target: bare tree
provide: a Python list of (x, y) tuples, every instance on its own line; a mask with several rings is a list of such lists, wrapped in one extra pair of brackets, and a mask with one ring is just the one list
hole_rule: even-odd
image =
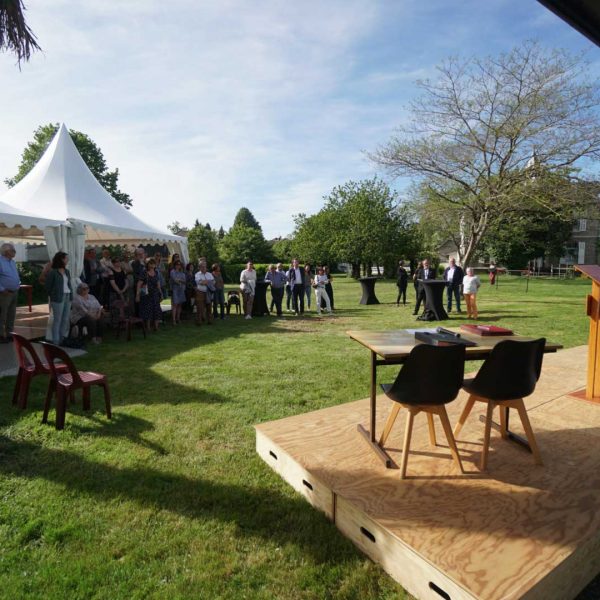
[[(529, 186), (537, 188), (550, 180), (548, 175), (559, 173), (570, 180), (578, 178), (576, 167), (583, 159), (597, 160), (600, 150), (600, 122), (597, 111), (600, 104), (597, 81), (587, 81), (585, 60), (561, 50), (546, 51), (533, 41), (495, 58), (448, 59), (438, 68), (439, 78), (417, 82), (424, 93), (410, 104), (411, 123), (399, 129), (387, 144), (378, 148), (370, 157), (394, 176), (406, 175), (415, 177), (439, 209), (446, 207), (450, 214), (447, 220), (459, 223), (461, 230), (456, 232), (463, 264), (468, 264), (489, 228), (519, 209), (519, 200), (525, 193), (535, 201), (551, 197), (553, 211), (572, 220), (575, 207), (571, 185), (558, 186), (550, 196), (536, 191), (528, 194)], [(595, 199), (595, 186), (583, 186), (578, 190), (589, 189), (588, 203)], [(535, 174), (538, 170), (547, 175), (538, 181)], [(583, 200), (578, 192), (577, 203)]]
[(24, 15), (25, 7), (22, 0), (0, 0), (0, 51), (7, 50), (16, 53), (19, 66), (23, 60), (28, 61), (32, 52), (41, 49), (37, 42), (34, 34), (26, 23)]

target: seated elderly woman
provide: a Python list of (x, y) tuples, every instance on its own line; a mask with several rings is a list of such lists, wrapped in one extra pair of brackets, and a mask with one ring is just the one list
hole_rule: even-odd
[(70, 321), (72, 326), (77, 326), (81, 334), (83, 326), (87, 328), (88, 334), (92, 339), (92, 342), (98, 344), (102, 342), (102, 306), (94, 296), (89, 293), (89, 286), (85, 283), (80, 283), (77, 287), (77, 292), (73, 299), (71, 308)]

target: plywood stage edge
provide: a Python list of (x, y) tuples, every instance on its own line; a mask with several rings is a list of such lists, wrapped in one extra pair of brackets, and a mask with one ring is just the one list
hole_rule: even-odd
[[(546, 356), (538, 387), (526, 403), (545, 466), (535, 466), (532, 455), (512, 442), (502, 440), (498, 432), (493, 432), (487, 473), (477, 469), (483, 436), (483, 404), (475, 408), (457, 440), (466, 473), (460, 474), (454, 465), (440, 425), (436, 420), (437, 446), (430, 446), (426, 415), (416, 417), (406, 480), (400, 480), (398, 469), (386, 469), (355, 430), (358, 423), (368, 426), (368, 398), (256, 426), (257, 452), (283, 478), (334, 521), (340, 530), (414, 596), (427, 599), (540, 600), (573, 598), (600, 570), (600, 405), (569, 397), (569, 393), (585, 387), (587, 347), (577, 347)], [(400, 462), (404, 423), (402, 411), (385, 447), (396, 463)], [(384, 396), (378, 397), (378, 429), (380, 433), (391, 404)], [(463, 393), (447, 407), (453, 426), (467, 398)], [(522, 434), (518, 418), (511, 413), (510, 429)]]
[(32, 311), (30, 313), (27, 306), (18, 307), (15, 322), (14, 331), (28, 339), (37, 339), (45, 336), (49, 315), (49, 308), (47, 302), (46, 304), (36, 305), (32, 305)]

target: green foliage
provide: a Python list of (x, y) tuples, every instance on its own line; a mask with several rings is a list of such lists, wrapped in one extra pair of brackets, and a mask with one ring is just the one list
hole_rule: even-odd
[(502, 225), (493, 227), (486, 239), (485, 250), (487, 255), (493, 256), (496, 261), (510, 269), (518, 269), (525, 268), (530, 260), (540, 257), (558, 257), (563, 255), (566, 242), (571, 238), (573, 229), (573, 221), (558, 217), (554, 212), (533, 207), (528, 211), (517, 214), (513, 219), (505, 221)]
[(258, 262), (265, 262), (271, 260), (272, 251), (270, 246), (264, 237), (261, 230), (245, 225), (234, 225), (225, 235), (218, 245), (219, 253), (224, 263), (244, 263), (250, 260)]
[(196, 222), (197, 224), (189, 231), (187, 236), (189, 253), (191, 262), (196, 263), (199, 257), (205, 257), (207, 260), (208, 267), (214, 263), (220, 261), (218, 249), (218, 239), (216, 233), (200, 223)]
[[(240, 274), (247, 267), (246, 263), (221, 264), (221, 270), (225, 283), (230, 284), (240, 284)], [(264, 278), (270, 263), (258, 263), (254, 262), (254, 267), (257, 273), (257, 277), (259, 280)]]
[(292, 248), (293, 246), (293, 240), (289, 238), (281, 238), (273, 243), (272, 248), (273, 259), (275, 263), (276, 262), (288, 263), (291, 261), (293, 252)]
[(252, 213), (248, 208), (242, 207), (237, 213), (234, 219), (233, 227), (243, 226), (255, 229), (262, 233), (262, 229), (260, 225)]
[[(89, 136), (79, 131), (69, 130), (72, 139), (87, 166), (95, 177), (108, 193), (112, 195), (116, 201), (128, 208), (133, 204), (129, 195), (119, 190), (118, 185), (119, 170), (109, 171), (102, 152)], [(39, 160), (49, 145), (59, 128), (59, 124), (48, 124), (38, 127), (35, 132), (33, 141), (29, 142), (22, 154), (22, 158), (16, 175), (5, 180), (6, 185), (12, 187), (27, 175)]]
[[(42, 304), (47, 302), (48, 295), (43, 285), (39, 283), (39, 277), (42, 271), (42, 267), (31, 263), (17, 263), (17, 267), (22, 285), (33, 285), (32, 294), (32, 299), (34, 304)], [(26, 298), (24, 294), (20, 294), (19, 299), (19, 304), (24, 306)]]
[(347, 262), (355, 265), (361, 264), (366, 268), (371, 265), (395, 263), (399, 256), (409, 255), (416, 244), (416, 232), (409, 213), (398, 205), (396, 193), (391, 191), (388, 185), (378, 178), (356, 182), (351, 181), (342, 186), (336, 187), (325, 200), (325, 205), (320, 212), (309, 217), (301, 214), (296, 217), (296, 228), (292, 246), (293, 254), (314, 264), (332, 264), (338, 262)]

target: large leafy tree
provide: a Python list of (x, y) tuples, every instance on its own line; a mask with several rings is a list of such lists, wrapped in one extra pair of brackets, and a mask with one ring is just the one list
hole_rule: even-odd
[(256, 219), (252, 213), (248, 208), (243, 207), (239, 209), (234, 219), (233, 227), (239, 226), (243, 226), (259, 230), (262, 234), (262, 229), (259, 223)]
[(189, 252), (192, 262), (196, 262), (201, 257), (205, 257), (209, 267), (214, 263), (219, 261), (218, 240), (216, 233), (210, 229), (209, 224), (203, 225), (196, 221), (195, 225), (187, 234)]
[[(118, 185), (119, 169), (109, 172), (103, 153), (91, 138), (84, 133), (74, 130), (69, 130), (72, 139), (87, 166), (106, 191), (114, 197), (116, 201), (128, 208), (133, 204), (129, 195), (119, 190)], [(17, 173), (14, 177), (4, 180), (8, 186), (12, 187), (27, 175), (39, 160), (51, 142), (59, 128), (59, 124), (49, 124), (38, 127), (34, 134), (33, 140), (28, 143), (22, 154), (22, 158)]]
[(23, 60), (28, 61), (33, 51), (42, 50), (37, 42), (36, 37), (27, 24), (24, 15), (25, 7), (22, 0), (0, 0), (0, 51), (8, 51), (12, 52), (16, 55), (19, 66)]
[(312, 216), (299, 215), (296, 219), (296, 229), (292, 246), (294, 253), (306, 260), (330, 263), (340, 261), (351, 263), (356, 276), (361, 265), (364, 272), (372, 265), (382, 265), (395, 262), (397, 258), (413, 251), (414, 241), (414, 227), (410, 221), (408, 212), (399, 206), (397, 194), (391, 191), (388, 185), (378, 178), (356, 182), (351, 181), (335, 188), (325, 199), (325, 205), (320, 212)]
[(260, 230), (244, 225), (238, 225), (231, 228), (220, 241), (219, 246), (219, 252), (224, 262), (229, 263), (243, 263), (249, 260), (257, 262), (266, 262), (272, 259), (272, 253), (270, 245), (266, 242)]
[(292, 239), (285, 237), (275, 241), (272, 245), (272, 249), (273, 259), (278, 262), (286, 263), (290, 261), (292, 257)]
[(541, 257), (559, 257), (563, 255), (566, 243), (572, 237), (573, 223), (557, 218), (553, 213), (532, 205), (529, 212), (520, 212), (509, 227), (492, 228), (484, 246), (486, 254), (490, 256), (510, 269), (521, 269), (526, 267), (529, 261)]
[(270, 245), (265, 239), (262, 232), (262, 228), (249, 209), (245, 208), (241, 208), (237, 213), (232, 227), (219, 241), (219, 252), (224, 262), (231, 263), (242, 263), (252, 259), (256, 262), (266, 262), (272, 260), (272, 250)]
[(540, 257), (561, 257), (564, 253), (565, 247), (572, 235), (575, 214), (562, 214), (556, 211), (555, 207), (561, 196), (569, 195), (573, 204), (579, 204), (578, 215), (597, 216), (596, 206), (590, 211), (586, 211), (586, 199), (590, 194), (599, 198), (600, 186), (594, 182), (573, 182), (568, 174), (548, 173), (536, 168), (536, 173), (532, 180), (520, 187), (520, 210), (510, 213), (499, 223), (491, 226), (483, 244), (486, 254), (505, 264), (510, 268), (524, 268), (530, 260)]
[[(372, 159), (396, 176), (413, 176), (425, 188), (428, 198), (436, 201), (435, 206), (440, 218), (455, 223), (460, 238), (458, 247), (461, 261), (468, 265), (491, 229), (499, 227), (518, 212), (530, 210), (527, 203), (522, 203), (525, 183), (532, 181), (532, 167), (543, 169), (546, 174), (567, 173), (570, 181), (584, 179), (572, 168), (581, 162), (588, 165), (600, 155), (599, 89), (597, 82), (587, 80), (586, 63), (562, 50), (545, 51), (537, 43), (527, 43), (506, 54), (484, 59), (448, 59), (438, 69), (438, 79), (418, 82), (423, 94), (410, 105), (409, 125), (401, 127), (388, 143), (372, 154)], [(552, 212), (568, 222), (583, 205), (596, 203), (593, 186), (581, 187), (589, 194), (578, 194), (575, 202), (571, 186), (561, 185), (554, 190)], [(544, 201), (544, 194), (531, 195), (533, 202)]]
[(309, 216), (302, 213), (294, 217), (295, 225), (295, 232), (289, 250), (290, 250), (287, 260), (294, 256), (312, 264), (330, 264), (339, 260), (339, 255), (334, 242), (334, 237), (337, 233), (336, 228), (336, 210), (324, 208), (316, 214)]

